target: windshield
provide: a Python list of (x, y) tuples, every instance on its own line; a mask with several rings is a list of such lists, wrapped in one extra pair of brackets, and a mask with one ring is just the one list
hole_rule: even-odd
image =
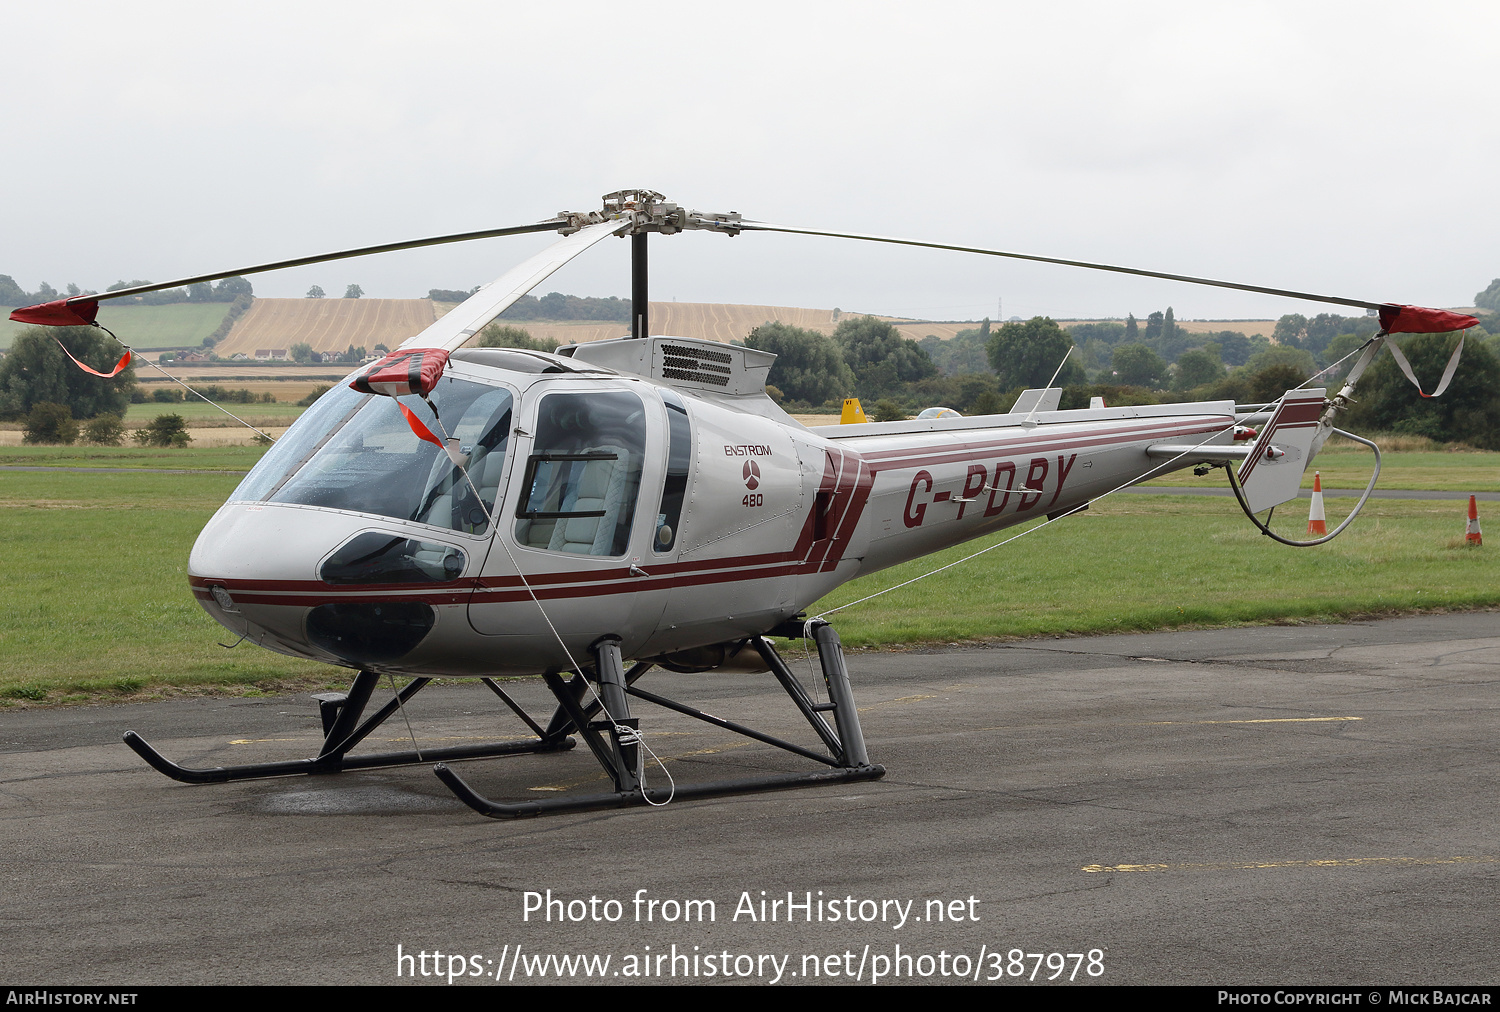
[[(279, 487), (248, 489), (272, 502), (311, 505), (380, 515), (468, 533), (485, 533), (499, 487), (512, 420), (513, 395), (508, 389), (451, 378), (443, 379), (430, 395), (441, 422), (419, 397), (404, 397), (401, 402), (434, 433), (456, 437), (467, 460), (468, 481), (441, 448), (416, 436), (393, 397), (371, 396), (349, 417), (330, 408), (326, 416), (331, 424), (342, 416), (348, 419), (331, 433)], [(318, 432), (302, 442), (315, 445)]]

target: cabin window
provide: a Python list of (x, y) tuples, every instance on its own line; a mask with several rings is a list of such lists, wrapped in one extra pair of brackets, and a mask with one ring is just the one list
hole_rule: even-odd
[(339, 429), (360, 406), (373, 395), (358, 392), (341, 382), (318, 398), (269, 449), (232, 494), (230, 501), (262, 502), (275, 490)]
[(533, 452), (527, 462), (515, 511), (515, 537), (523, 547), (593, 556), (620, 556), (628, 551), (644, 456), (645, 432), (644, 404), (637, 395), (622, 390), (592, 393), (556, 393), (545, 396), (539, 404)]
[(669, 443), (668, 461), (652, 544), (653, 550), (658, 553), (666, 553), (674, 548), (692, 460), (691, 430), (687, 409), (679, 395), (672, 390), (662, 389), (662, 395), (667, 411)]
[(269, 502), (302, 504), (379, 515), (472, 534), (485, 533), (499, 488), (512, 421), (513, 394), (507, 389), (448, 377), (440, 381), (429, 396), (439, 416), (419, 397), (407, 396), (400, 401), (434, 433), (456, 437), (466, 461), (467, 478), (441, 448), (416, 436), (393, 397), (371, 395), (346, 422), (323, 441), (296, 472), (268, 496)]

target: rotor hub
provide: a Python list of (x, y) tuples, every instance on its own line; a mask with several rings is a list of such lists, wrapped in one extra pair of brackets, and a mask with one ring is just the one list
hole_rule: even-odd
[(603, 195), (601, 210), (583, 212), (561, 211), (556, 216), (567, 223), (558, 230), (565, 236), (589, 225), (613, 221), (630, 220), (631, 228), (621, 233), (632, 235), (654, 232), (667, 235), (686, 230), (711, 230), (737, 236), (742, 218), (739, 212), (702, 212), (683, 208), (674, 202), (667, 201), (663, 194), (647, 189), (624, 189)]

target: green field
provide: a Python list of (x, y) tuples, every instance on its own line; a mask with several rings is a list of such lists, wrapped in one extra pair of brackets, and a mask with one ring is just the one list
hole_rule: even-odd
[[(1041, 635), (1082, 634), (1298, 620), (1334, 620), (1354, 615), (1443, 608), (1500, 606), (1500, 569), (1485, 549), (1464, 548), (1465, 503), (1453, 501), (1371, 500), (1354, 525), (1328, 545), (1303, 550), (1277, 545), (1250, 526), (1231, 499), (1131, 495), (1112, 497), (965, 564), (833, 616), (846, 644), (867, 646)], [(907, 580), (1016, 534), (1015, 530), (858, 580), (836, 591), (812, 610), (827, 610)], [(1293, 504), (1272, 526), (1285, 537), (1305, 537), (1307, 508)], [(1339, 500), (1330, 503), (1329, 526), (1345, 516)]]
[[(1182, 626), (1322, 620), (1414, 610), (1500, 606), (1500, 575), (1490, 549), (1463, 548), (1464, 511), (1462, 502), (1373, 500), (1355, 526), (1328, 546), (1301, 550), (1274, 545), (1248, 525), (1230, 500), (1134, 495), (1111, 498), (952, 570), (850, 609), (833, 618), (849, 646), (941, 643), (1048, 634), (1086, 634)], [(116, 698), (187, 687), (243, 692), (343, 682), (347, 673), (243, 645), (230, 652), (215, 644), (233, 640), (193, 601), (186, 584), (186, 558), (199, 530), (239, 481), (239, 474), (169, 474), (158, 469), (246, 470), (262, 451), (258, 448), (163, 450), (61, 447), (0, 449), (0, 463), (136, 468), (135, 473), (0, 472), (0, 549), (10, 561), (0, 589), (0, 704)], [(1018, 532), (1012, 531), (854, 582), (820, 603), (815, 613), (884, 589)], [(1277, 527), (1294, 536), (1305, 530), (1305, 509), (1290, 508)]]
[[(195, 347), (216, 330), (229, 310), (231, 303), (184, 303), (153, 306), (115, 306), (104, 302), (99, 310), (98, 322), (112, 331), (125, 343), (140, 350), (181, 347)], [(0, 349), (9, 348), (14, 336), (29, 325), (13, 322), (8, 319), (12, 307), (0, 307)]]
[[(36, 446), (0, 447), (0, 465), (25, 466), (159, 469), (220, 470), (238, 472), (248, 471), (265, 452), (262, 447), (254, 446), (196, 449), (145, 448), (136, 446), (104, 447), (78, 445), (74, 446)], [(8, 474), (0, 482), (9, 481)]]
[[(1454, 491), (1474, 493), (1500, 491), (1500, 453), (1483, 451), (1452, 452), (1440, 451), (1418, 452), (1383, 452), (1381, 475), (1376, 488)], [(1363, 489), (1369, 481), (1374, 455), (1364, 448), (1326, 447), (1307, 470), (1302, 484), (1304, 488), (1312, 488), (1314, 471), (1320, 471), (1324, 488)], [(1224, 472), (1217, 469), (1202, 477), (1196, 477), (1188, 468), (1144, 484), (1156, 486), (1200, 487), (1228, 487)]]
[[(125, 417), (126, 426), (138, 426), (162, 414), (178, 414), (184, 418), (188, 427), (239, 426), (237, 422), (216, 407), (195, 397), (189, 401), (166, 403), (151, 401), (130, 405)], [(305, 407), (292, 403), (277, 402), (269, 403), (245, 403), (224, 402), (223, 407), (245, 421), (258, 426), (287, 426), (305, 411)]]

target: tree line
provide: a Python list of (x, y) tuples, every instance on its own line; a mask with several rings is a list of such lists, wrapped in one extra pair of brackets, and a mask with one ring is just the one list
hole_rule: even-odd
[[(994, 327), (988, 319), (946, 341), (931, 335), (919, 342), (906, 341), (894, 326), (869, 316), (844, 320), (832, 335), (770, 322), (752, 331), (744, 344), (779, 355), (769, 375), (772, 394), (791, 410), (835, 412), (850, 393), (875, 404), (877, 418), (903, 417), (938, 403), (971, 415), (1005, 411), (1022, 389), (1053, 385), (1063, 387), (1063, 408), (1082, 408), (1096, 395), (1113, 405), (1232, 399), (1239, 403), (1264, 403), (1326, 371), (1316, 382), (1335, 387), (1353, 361), (1348, 357), (1379, 330), (1375, 317), (1286, 314), (1278, 320), (1271, 339), (1230, 330), (1194, 334), (1177, 325), (1170, 307), (1141, 321), (1077, 323), (1067, 330), (1045, 316)], [(1424, 398), (1404, 380), (1391, 356), (1380, 356), (1365, 377), (1349, 424), (1500, 450), (1500, 314), (1499, 310), (1469, 332), (1462, 366), (1444, 398)], [(1460, 338), (1450, 334), (1403, 336), (1402, 348), (1431, 388)]]
[[(790, 410), (837, 411), (845, 396), (859, 396), (882, 417), (903, 417), (939, 403), (971, 415), (1004, 412), (1022, 389), (1052, 384), (1063, 387), (1062, 407), (1085, 407), (1095, 395), (1112, 405), (1231, 399), (1243, 404), (1270, 401), (1323, 371), (1316, 383), (1335, 387), (1351, 361), (1331, 370), (1379, 329), (1374, 317), (1286, 314), (1277, 321), (1272, 340), (1231, 331), (1191, 334), (1176, 324), (1171, 308), (1139, 320), (1078, 323), (1067, 330), (1046, 316), (994, 326), (987, 320), (945, 342), (931, 335), (920, 342), (908, 340), (890, 323), (871, 316), (843, 318), (831, 335), (769, 321), (753, 330), (742, 343), (778, 355), (769, 377), (769, 393)], [(1390, 356), (1381, 355), (1366, 375), (1348, 422), (1354, 426), (1500, 449), (1500, 310), (1480, 306), (1481, 325), (1467, 332), (1463, 363), (1443, 398), (1423, 398), (1407, 382)], [(60, 341), (78, 359), (103, 372), (111, 368), (120, 351), (100, 330), (86, 328), (31, 328), (19, 334), (0, 366), (0, 418), (23, 418), (39, 403), (63, 405), (75, 420), (123, 414), (135, 383), (132, 369), (110, 382), (77, 370), (56, 345)], [(1404, 335), (1400, 342), (1417, 373), (1430, 388), (1440, 375), (1460, 335)], [(496, 322), (481, 332), (481, 345), (553, 350), (557, 343), (533, 339), (524, 329)], [(351, 346), (339, 359), (356, 362), (365, 351)], [(1490, 285), (1500, 303), (1500, 282)]]
[[(121, 304), (156, 305), (192, 303), (233, 302), (242, 295), (248, 299), (253, 296), (253, 286), (246, 278), (237, 276), (220, 280), (217, 284), (201, 283), (128, 297)], [(35, 292), (25, 292), (10, 275), (0, 275), (0, 305), (14, 307), (27, 306), (67, 298), (100, 294), (96, 290), (82, 288), (70, 282), (62, 293), (44, 281)], [(152, 284), (148, 280), (137, 279), (130, 281), (120, 280), (107, 288), (107, 293)]]

